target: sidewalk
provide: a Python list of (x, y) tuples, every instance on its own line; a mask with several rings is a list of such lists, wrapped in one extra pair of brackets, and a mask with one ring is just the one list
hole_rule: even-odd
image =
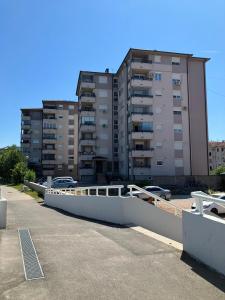
[[(183, 256), (181, 252), (135, 230), (92, 221), (72, 216), (66, 213), (42, 206), (38, 204), (28, 196), (9, 187), (3, 187), (3, 196), (8, 199), (8, 221), (7, 230), (0, 230), (0, 299), (58, 300), (83, 299), (118, 299), (122, 300), (141, 299), (174, 299), (225, 299), (225, 286), (223, 278), (187, 257)], [(17, 231), (18, 228), (29, 228), (41, 264), (46, 278), (30, 281), (25, 281)]]

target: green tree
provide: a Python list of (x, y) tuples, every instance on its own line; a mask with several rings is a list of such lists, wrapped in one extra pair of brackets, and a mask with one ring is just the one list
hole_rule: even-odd
[(17, 163), (22, 162), (26, 165), (26, 159), (25, 157), (19, 149), (14, 144), (13, 146), (7, 147), (3, 149), (1, 149), (0, 154), (0, 177), (4, 179), (7, 182), (9, 182), (12, 176), (12, 171), (15, 167)]
[(220, 175), (220, 174), (225, 172), (225, 166), (220, 166), (211, 171), (211, 175)]
[(34, 171), (29, 169), (28, 169), (25, 174), (24, 179), (30, 181), (30, 182), (34, 182), (36, 179), (36, 175)]
[(20, 183), (24, 181), (24, 178), (27, 171), (27, 166), (25, 162), (18, 162), (15, 166), (13, 170), (12, 171), (12, 179), (13, 183)]

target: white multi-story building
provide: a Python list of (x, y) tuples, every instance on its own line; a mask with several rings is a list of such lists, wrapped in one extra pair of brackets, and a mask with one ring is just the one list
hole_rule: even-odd
[(116, 73), (108, 73), (81, 71), (77, 87), (77, 94), (79, 98), (79, 150), (78, 167), (81, 180), (91, 181), (106, 175), (112, 177), (116, 174), (124, 179), (147, 179), (152, 176), (197, 175), (208, 175), (208, 144), (207, 121), (206, 89), (205, 80), (205, 64), (208, 59), (195, 57), (190, 54), (134, 49), (130, 49)]

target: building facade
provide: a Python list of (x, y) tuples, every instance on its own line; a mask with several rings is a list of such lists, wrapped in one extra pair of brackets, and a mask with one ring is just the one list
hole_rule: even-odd
[(225, 166), (225, 141), (218, 142), (214, 141), (210, 141), (209, 144), (208, 150), (209, 158), (209, 169), (210, 171), (220, 166)]
[(149, 179), (151, 176), (202, 175), (208, 175), (208, 142), (206, 92), (205, 77), (205, 64), (208, 59), (195, 57), (189, 54), (134, 49), (130, 49), (116, 73), (108, 73), (81, 71), (77, 87), (77, 94), (79, 101), (79, 152), (78, 156), (79, 172), (81, 180), (92, 181), (96, 176), (100, 178), (106, 175), (110, 177), (118, 176), (124, 179), (137, 180)]
[(60, 100), (43, 100), (43, 107), (38, 109), (21, 109), (21, 149), (27, 158), (29, 165), (35, 169), (38, 177), (51, 175), (52, 176), (70, 176), (77, 177), (77, 162), (78, 132), (78, 106), (77, 102)]

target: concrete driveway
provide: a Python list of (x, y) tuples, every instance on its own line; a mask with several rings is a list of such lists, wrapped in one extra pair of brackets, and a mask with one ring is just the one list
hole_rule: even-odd
[[(31, 300), (54, 299), (124, 299), (199, 299), (225, 299), (225, 284), (224, 278), (185, 256), (179, 251), (130, 228), (122, 228), (107, 224), (99, 223), (72, 216), (38, 204), (27, 196), (11, 188), (4, 187), (4, 196), (9, 199), (8, 206), (8, 225), (7, 230), (0, 230), (0, 299), (27, 299)], [(17, 228), (29, 228), (45, 275), (44, 279), (25, 281), (17, 232)]]

